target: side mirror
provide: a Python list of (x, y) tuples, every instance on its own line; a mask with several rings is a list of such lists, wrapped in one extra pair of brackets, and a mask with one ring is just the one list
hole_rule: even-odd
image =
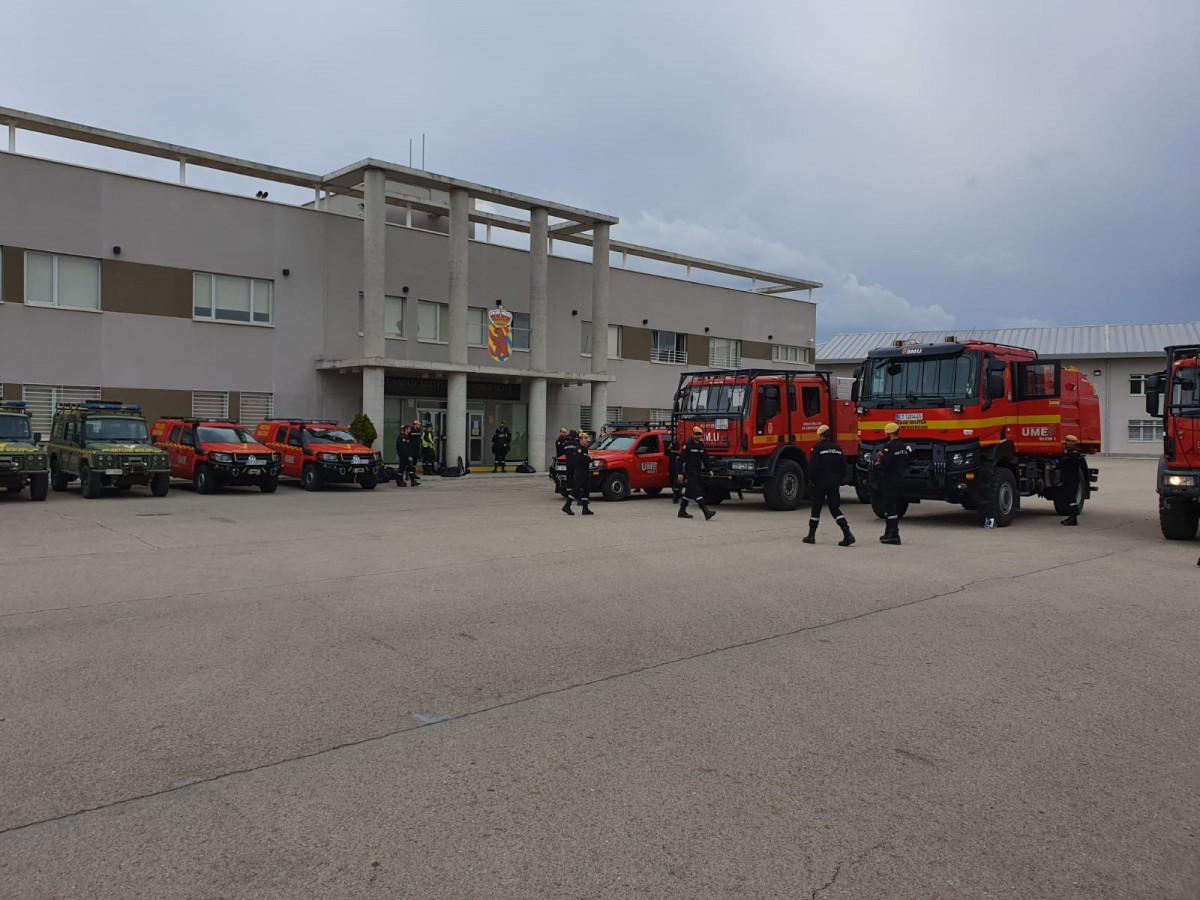
[(859, 383), (857, 376), (851, 387), (851, 402), (857, 403), (860, 398)]
[(39, 432), (35, 432), (33, 435), (33, 443), (42, 443), (42, 434)]
[(1164, 377), (1158, 373), (1147, 377), (1145, 381), (1145, 410), (1148, 415), (1157, 418), (1161, 416), (1160, 403)]
[(994, 400), (1004, 398), (1005, 394), (1004, 371), (1006, 364), (1000, 360), (989, 360), (987, 364), (986, 377), (986, 391), (987, 399)]

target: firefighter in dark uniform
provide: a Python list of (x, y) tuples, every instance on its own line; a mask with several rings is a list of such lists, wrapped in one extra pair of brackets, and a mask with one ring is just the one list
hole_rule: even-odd
[(587, 449), (590, 441), (587, 431), (570, 432), (564, 450), (567, 466), (568, 495), (562, 509), (567, 515), (574, 515), (571, 508), (572, 500), (578, 501), (582, 508), (582, 514), (586, 516), (595, 515), (590, 509), (589, 497), (590, 459)]
[(406, 487), (407, 474), (412, 463), (409, 457), (410, 451), (410, 426), (404, 425), (396, 439), (395, 448), (398, 460), (396, 474), (396, 486), (401, 487)]
[(882, 544), (900, 545), (901, 541), (898, 530), (899, 516), (897, 510), (897, 504), (902, 478), (907, 468), (909, 449), (897, 441), (899, 426), (894, 422), (889, 422), (883, 427), (888, 439), (877, 455), (874, 465), (876, 472), (885, 515), (885, 532), (879, 539)]
[(432, 423), (426, 421), (420, 440), (423, 475), (427, 476), (436, 474), (436, 437), (433, 431)]
[(1060, 474), (1060, 484), (1058, 490), (1063, 496), (1071, 498), (1070, 515), (1059, 523), (1065, 526), (1077, 526), (1080, 510), (1076, 500), (1081, 485), (1088, 484), (1089, 474), (1086, 459), (1079, 451), (1079, 440), (1077, 436), (1070, 434), (1063, 439), (1063, 454), (1058, 463)]
[(511, 445), (512, 435), (505, 421), (501, 421), (493, 435), (492, 442), (492, 450), (494, 458), (493, 472), (497, 472), (497, 467), (501, 473), (506, 472), (507, 456)]
[(702, 437), (703, 431), (700, 426), (694, 426), (692, 435), (681, 450), (680, 473), (677, 477), (677, 484), (683, 485), (683, 492), (677, 516), (681, 518), (693, 518), (686, 510), (689, 500), (695, 501), (703, 513), (706, 520), (710, 520), (716, 513), (705, 504), (700, 477), (706, 473), (712, 478), (712, 473)]
[(814, 544), (822, 508), (827, 504), (830, 512), (841, 529), (843, 538), (838, 545), (844, 547), (852, 546), (855, 541), (840, 507), (840, 488), (845, 472), (845, 459), (842, 451), (835, 441), (830, 426), (823, 424), (817, 429), (818, 440), (811, 453), (808, 473), (812, 479), (812, 505), (810, 515), (808, 535), (801, 540), (805, 543)]
[(563, 454), (565, 445), (569, 439), (569, 433), (567, 428), (560, 428), (560, 431), (555, 443), (555, 459)]

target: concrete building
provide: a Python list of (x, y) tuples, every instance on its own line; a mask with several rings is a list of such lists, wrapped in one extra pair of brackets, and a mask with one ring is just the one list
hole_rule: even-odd
[[(1042, 358), (1059, 361), (1084, 373), (1095, 387), (1101, 404), (1102, 446), (1104, 455), (1141, 457), (1158, 455), (1162, 445), (1162, 421), (1146, 415), (1144, 393), (1146, 376), (1165, 369), (1164, 347), (1174, 344), (1200, 343), (1200, 322), (1160, 324), (1114, 325), (954, 331), (955, 338), (974, 339), (1033, 349)], [(907, 331), (839, 334), (818, 346), (816, 366), (849, 377), (871, 349), (891, 345), (898, 340), (933, 344), (946, 340), (947, 332)]]
[[(227, 415), (249, 424), (271, 415), (349, 420), (362, 410), (383, 427), (377, 447), (390, 459), (396, 430), (414, 419), (434, 422), (448, 460), (486, 465), (491, 459), (490, 435), (503, 419), (516, 437), (509, 459), (526, 457), (541, 470), (559, 425), (598, 427), (607, 420), (656, 418), (668, 410), (681, 370), (753, 365), (813, 368), (816, 282), (624, 243), (610, 237), (617, 217), (372, 159), (319, 176), (0, 107), (0, 125), (8, 126), (8, 153), (0, 153), (0, 377), (5, 399), (27, 399), (43, 432), (57, 403), (100, 396), (142, 403), (149, 417), (167, 414)], [(23, 155), (17, 151), (19, 131), (38, 132), (179, 163), (177, 184)], [(188, 186), (188, 171), (198, 167), (249, 176), (264, 187), (280, 184), (312, 191), (312, 201), (298, 205)], [(514, 315), (512, 356), (498, 363), (487, 350), (487, 312), (499, 304)], [(528, 235), (528, 250), (492, 243), (493, 228)], [(590, 249), (590, 261), (561, 253), (570, 244)], [(629, 263), (661, 267), (668, 275), (636, 271)]]

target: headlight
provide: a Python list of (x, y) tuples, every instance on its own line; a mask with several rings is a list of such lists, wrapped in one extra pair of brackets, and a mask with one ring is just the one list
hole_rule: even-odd
[(270, 456), (271, 461), (276, 463), (280, 461), (281, 457), (280, 453), (272, 452)]
[(1167, 475), (1166, 482), (1169, 486), (1176, 487), (1193, 487), (1196, 483), (1196, 477), (1192, 475)]
[(326, 462), (338, 462), (340, 457), (335, 453), (323, 452), (317, 454), (318, 460)]
[(597, 469), (602, 469), (607, 467), (607, 462), (604, 460), (595, 460), (591, 462), (591, 467)]
[(969, 465), (974, 462), (975, 454), (972, 450), (967, 452), (957, 452), (951, 455), (951, 463), (955, 466), (964, 466)]
[(233, 456), (228, 453), (215, 452), (211, 454), (211, 457), (214, 461), (224, 463), (229, 463), (233, 461)]

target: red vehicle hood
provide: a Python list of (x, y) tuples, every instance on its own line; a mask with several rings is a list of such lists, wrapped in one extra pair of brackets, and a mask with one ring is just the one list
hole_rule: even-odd
[(374, 451), (358, 443), (319, 443), (309, 440), (308, 445), (312, 452), (326, 452), (349, 453), (360, 455), (364, 455), (373, 457)]
[(273, 452), (265, 446), (256, 442), (243, 443), (219, 442), (212, 443), (206, 442), (199, 448), (204, 452), (245, 453), (268, 456)]

